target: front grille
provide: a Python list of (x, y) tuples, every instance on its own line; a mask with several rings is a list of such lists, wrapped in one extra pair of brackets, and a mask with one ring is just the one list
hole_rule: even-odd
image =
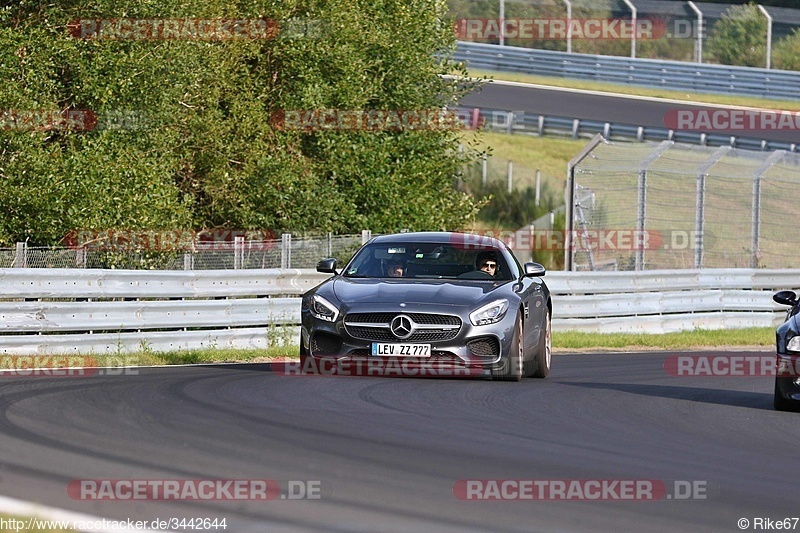
[(346, 315), (344, 322), (380, 323), (388, 325), (398, 314), (404, 314), (410, 317), (416, 324), (433, 325), (460, 326), (461, 322), (460, 318), (456, 316), (425, 313), (401, 313), (353, 313)]
[(472, 355), (483, 357), (494, 357), (498, 355), (500, 351), (499, 342), (496, 337), (482, 337), (468, 342), (467, 347)]
[(337, 336), (323, 332), (317, 332), (311, 337), (310, 350), (312, 355), (323, 356), (329, 356), (338, 354), (342, 346), (341, 339)]
[[(353, 313), (346, 316), (344, 320), (346, 330), (351, 337), (374, 342), (397, 342), (398, 338), (390, 330), (391, 321), (399, 314), (406, 313)], [(406, 314), (416, 324), (422, 326), (439, 326), (444, 329), (424, 329), (418, 330), (401, 342), (418, 343), (425, 343), (449, 341), (457, 336), (461, 325), (461, 320), (457, 316), (422, 313), (410, 313)]]

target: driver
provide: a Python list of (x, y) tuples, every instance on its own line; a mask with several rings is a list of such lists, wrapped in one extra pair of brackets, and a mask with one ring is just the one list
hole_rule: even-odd
[(399, 260), (392, 260), (387, 267), (387, 277), (403, 277), (405, 273), (405, 263)]
[(495, 252), (483, 252), (477, 256), (476, 262), (476, 266), (478, 270), (485, 272), (493, 277), (497, 277), (499, 274), (499, 264)]

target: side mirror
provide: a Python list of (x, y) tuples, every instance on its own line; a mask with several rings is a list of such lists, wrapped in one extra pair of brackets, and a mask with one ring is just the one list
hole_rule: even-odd
[(337, 264), (337, 259), (333, 258), (328, 258), (320, 261), (317, 265), (316, 270), (321, 273), (326, 273), (337, 274), (336, 270)]
[(779, 304), (786, 305), (794, 307), (797, 303), (797, 296), (795, 292), (787, 290), (777, 292), (773, 296), (773, 300)]
[(540, 277), (545, 275), (546, 271), (545, 267), (539, 263), (533, 262), (526, 262), (524, 265), (524, 277)]

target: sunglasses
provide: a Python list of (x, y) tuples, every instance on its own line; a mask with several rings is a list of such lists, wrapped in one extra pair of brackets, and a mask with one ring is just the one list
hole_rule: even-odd
[(482, 264), (481, 268), (486, 267), (492, 268), (496, 268), (497, 264), (493, 262), (486, 262)]

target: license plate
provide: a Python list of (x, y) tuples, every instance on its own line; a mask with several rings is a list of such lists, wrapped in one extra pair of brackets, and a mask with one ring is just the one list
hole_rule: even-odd
[(431, 357), (431, 344), (414, 344), (392, 343), (372, 343), (371, 350), (371, 356), (398, 357)]

